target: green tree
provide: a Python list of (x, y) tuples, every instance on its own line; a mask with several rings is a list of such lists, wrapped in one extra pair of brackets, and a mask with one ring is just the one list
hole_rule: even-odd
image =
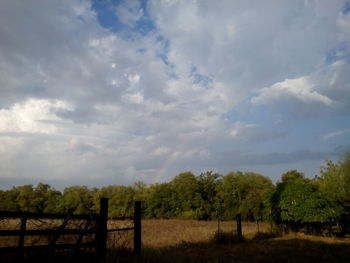
[(304, 182), (294, 182), (292, 183), (287, 183), (280, 197), (280, 201), (281, 217), (282, 221), (288, 223), (292, 225), (301, 226), (307, 224), (330, 224), (335, 221), (336, 215), (336, 211), (330, 207), (327, 201), (321, 194), (318, 190), (317, 186), (310, 183)]
[(238, 187), (241, 203), (239, 209), (240, 213), (244, 215), (246, 219), (250, 220), (254, 219), (255, 220), (261, 220), (263, 216), (264, 200), (267, 193), (272, 189), (273, 185), (270, 179), (260, 174), (254, 173), (245, 173), (239, 177)]
[(34, 189), (34, 196), (32, 200), (31, 201), (36, 207), (36, 211), (38, 212), (51, 213), (58, 212), (58, 203), (60, 202), (61, 194), (60, 192), (52, 188), (51, 187), (51, 186), (47, 184), (39, 183)]
[(164, 183), (160, 184), (150, 185), (150, 194), (150, 198), (147, 203), (146, 208), (146, 213), (149, 217), (156, 218), (172, 218), (180, 215), (180, 209), (177, 205), (176, 194), (173, 189), (172, 185), (169, 183)]
[(17, 199), (19, 192), (20, 191), (16, 188), (14, 186), (11, 190), (1, 191), (0, 198), (0, 210), (7, 211), (19, 211), (20, 209), (19, 205), (18, 204)]
[(336, 217), (336, 211), (329, 206), (329, 202), (324, 197), (320, 191), (318, 186), (315, 182), (305, 178), (303, 174), (295, 170), (291, 170), (281, 176), (281, 181), (269, 194), (269, 203), (272, 214), (272, 218), (275, 223), (287, 225), (290, 228), (296, 230), (302, 227), (310, 227), (319, 232), (323, 228), (333, 223)]
[(76, 214), (84, 214), (93, 212), (93, 198), (94, 194), (92, 190), (85, 186), (70, 186), (72, 187), (65, 188), (59, 206), (59, 210), (62, 212), (66, 212)]
[(197, 210), (200, 206), (201, 202), (201, 196), (199, 192), (199, 185), (197, 180), (195, 176), (190, 172), (181, 173), (177, 176), (171, 181), (171, 185), (173, 190), (176, 203), (176, 208), (178, 209), (177, 213), (178, 213), (180, 217), (187, 218), (198, 218)]
[(322, 195), (326, 198), (329, 203), (331, 208), (335, 210), (337, 214), (338, 222), (345, 231), (346, 224), (348, 226), (350, 219), (350, 152), (348, 152), (336, 163), (329, 160), (327, 161), (325, 166), (321, 167), (320, 176), (316, 182), (319, 186)]
[(216, 204), (217, 186), (218, 182), (222, 176), (217, 173), (213, 173), (212, 171), (208, 171), (200, 174), (197, 178), (200, 197), (200, 205), (197, 211), (197, 215), (198, 219), (203, 219), (207, 220), (209, 219), (213, 219), (217, 217), (217, 211), (215, 204)]
[(223, 178), (218, 184), (217, 203), (221, 210), (224, 219), (233, 219), (236, 214), (241, 213), (246, 220), (261, 219), (263, 211), (263, 204), (266, 194), (273, 186), (270, 179), (262, 175), (254, 173), (243, 173), (239, 171), (237, 172), (232, 172), (223, 177)]
[[(128, 186), (108, 186), (109, 190), (108, 191), (110, 192), (108, 196), (103, 196), (109, 198), (109, 216), (116, 217), (121, 217), (132, 216), (134, 212), (133, 206), (134, 204), (134, 197), (135, 193), (132, 187)], [(103, 189), (100, 191), (102, 192), (105, 190)]]
[(307, 181), (307, 180), (304, 176), (304, 174), (296, 170), (290, 170), (285, 173), (281, 175), (281, 182), (284, 183), (289, 183), (296, 182)]
[(232, 220), (239, 212), (240, 202), (237, 197), (237, 177), (235, 173), (231, 172), (226, 175), (220, 180), (218, 182), (216, 187), (217, 193), (215, 200), (215, 207), (219, 218), (223, 220)]
[(17, 201), (19, 208), (21, 211), (34, 212), (38, 212), (38, 204), (36, 199), (35, 201), (36, 194), (32, 185), (24, 185), (22, 186), (16, 187), (18, 192), (17, 198), (16, 202)]

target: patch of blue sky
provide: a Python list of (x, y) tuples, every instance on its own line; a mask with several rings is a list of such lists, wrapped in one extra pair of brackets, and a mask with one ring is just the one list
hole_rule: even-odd
[[(340, 146), (350, 147), (350, 133), (346, 133), (327, 139), (326, 135), (332, 133), (348, 129), (350, 121), (350, 117), (346, 116), (340, 116), (333, 113), (329, 113), (324, 116), (324, 118), (304, 119), (295, 121), (294, 123), (287, 126), (288, 132), (287, 136), (282, 141), (276, 140), (276, 143), (283, 146), (284, 151), (294, 151), (302, 148), (306, 149), (310, 149), (313, 151), (329, 151), (329, 149), (334, 149)], [(268, 144), (273, 147), (273, 143)]]
[(112, 32), (117, 33), (121, 33), (122, 31), (124, 37), (130, 37), (134, 33), (138, 33), (142, 35), (146, 35), (155, 30), (155, 26), (147, 10), (147, 1), (140, 1), (141, 5), (142, 12), (142, 16), (132, 25), (127, 24), (122, 22), (118, 16), (116, 11), (118, 6), (125, 3), (127, 1), (117, 0), (103, 0), (97, 1), (97, 0), (92, 2), (92, 9), (96, 12), (98, 21), (101, 26)]
[(115, 8), (111, 1), (105, 0), (96, 1), (92, 1), (92, 5), (91, 7), (96, 13), (99, 24), (103, 27), (109, 30), (109, 31), (116, 32), (120, 31), (123, 27), (123, 24), (120, 23), (116, 16)]
[(140, 0), (141, 7), (143, 11), (143, 15), (140, 20), (139, 19), (136, 23), (136, 28), (138, 28), (138, 32), (142, 34), (147, 34), (152, 31), (156, 29), (156, 27), (148, 11), (147, 4), (148, 1), (146, 0)]
[(268, 106), (263, 104), (261, 105), (254, 105), (253, 107), (250, 101), (252, 97), (253, 96), (248, 96), (225, 113), (221, 115), (221, 118), (229, 121), (232, 122), (240, 121), (245, 123), (249, 123), (260, 124), (264, 123), (268, 120), (271, 119), (271, 111)]
[(163, 35), (158, 34), (154, 36), (156, 37), (155, 38), (158, 43), (159, 43), (162, 48), (158, 51), (157, 56), (162, 60), (164, 64), (173, 68), (174, 66), (173, 64), (169, 62), (168, 55), (170, 48), (170, 41), (162, 36)]
[(212, 78), (210, 77), (199, 73), (197, 67), (194, 65), (192, 65), (191, 68), (190, 76), (192, 77), (194, 85), (195, 84), (200, 84), (204, 86), (204, 87), (208, 87), (209, 84), (213, 82)]
[[(340, 132), (350, 130), (350, 116), (343, 115), (339, 115), (331, 109), (320, 110), (320, 116), (316, 118), (309, 117), (303, 118), (289, 119), (289, 115), (283, 107), (273, 107), (266, 105), (257, 105), (253, 107), (249, 107), (242, 103), (223, 115), (222, 118), (232, 123), (239, 121), (243, 123), (257, 125), (260, 131), (255, 134), (250, 143), (243, 145), (248, 149), (267, 151), (284, 152), (290, 152), (308, 149), (315, 151), (324, 152), (341, 146), (350, 149), (350, 132)], [(339, 131), (339, 135), (327, 138), (327, 134), (337, 133)], [(237, 142), (234, 147), (238, 147)], [(262, 136), (263, 140), (258, 138)]]
[(331, 64), (339, 60), (344, 60), (348, 62), (350, 62), (350, 56), (349, 52), (350, 46), (349, 48), (349, 43), (345, 42), (341, 42), (343, 43), (338, 44), (338, 46), (329, 50), (326, 54), (325, 58), (325, 62), (328, 64)]
[(346, 15), (346, 14), (350, 13), (350, 2), (346, 2), (343, 7), (342, 12), (342, 13)]

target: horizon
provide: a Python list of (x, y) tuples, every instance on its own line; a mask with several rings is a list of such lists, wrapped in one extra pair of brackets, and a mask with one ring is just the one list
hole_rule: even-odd
[(226, 174), (231, 171), (252, 171), (268, 177), (275, 183), (285, 171), (296, 169), (313, 179), (327, 159), (338, 160), (350, 147), (350, 2), (345, 0), (321, 1), (225, 1), (218, 3), (210, 1), (84, 0), (61, 1), (49, 0), (4, 0), (0, 5), (0, 189), (42, 182), (61, 189), (73, 185), (100, 187), (104, 185), (129, 185), (139, 180), (148, 184), (169, 181), (181, 172), (190, 171), (195, 174), (208, 171)]

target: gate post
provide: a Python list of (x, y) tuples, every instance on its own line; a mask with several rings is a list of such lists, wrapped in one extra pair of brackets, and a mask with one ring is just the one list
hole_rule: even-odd
[(108, 199), (106, 198), (101, 198), (100, 201), (100, 212), (98, 216), (97, 224), (96, 243), (97, 241), (96, 248), (97, 259), (100, 263), (104, 259), (106, 255), (107, 245), (107, 229), (108, 209)]
[(24, 252), (24, 242), (26, 229), (27, 219), (27, 215), (25, 212), (22, 214), (20, 228), (20, 232), (18, 244), (19, 252), (20, 262), (23, 262), (24, 260), (25, 253)]
[(243, 240), (242, 231), (241, 216), (240, 214), (237, 214), (236, 218), (237, 228), (237, 232), (238, 240), (241, 241)]
[(135, 201), (134, 206), (134, 252), (135, 254), (139, 254), (141, 251), (141, 201)]

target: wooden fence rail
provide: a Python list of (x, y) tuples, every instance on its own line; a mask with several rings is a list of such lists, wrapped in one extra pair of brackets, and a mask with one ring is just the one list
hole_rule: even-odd
[[(0, 237), (18, 237), (18, 245), (14, 246), (0, 247), (0, 260), (3, 253), (14, 251), (19, 253), (17, 255), (22, 262), (25, 254), (27, 251), (41, 250), (54, 251), (64, 249), (71, 249), (68, 262), (72, 260), (77, 251), (82, 248), (90, 248), (94, 250), (95, 254), (95, 258), (97, 262), (101, 262), (106, 255), (107, 243), (107, 232), (134, 231), (134, 253), (140, 253), (141, 249), (141, 201), (135, 201), (135, 212), (134, 217), (127, 218), (123, 217), (113, 218), (119, 220), (129, 219), (134, 219), (134, 226), (121, 228), (107, 229), (108, 213), (108, 199), (102, 198), (100, 201), (100, 209), (99, 214), (71, 215), (72, 214), (47, 214), (19, 212), (0, 211), (0, 219), (6, 218), (13, 219), (20, 219), (19, 230), (14, 230), (6, 229), (0, 230)], [(60, 219), (64, 220), (61, 225), (48, 229), (27, 229), (28, 220), (35, 219), (39, 220), (46, 219), (51, 219), (53, 220)], [(25, 236), (50, 236), (48, 244), (25, 246)], [(59, 237), (69, 235), (76, 236), (74, 243), (62, 243), (57, 244)], [(66, 228), (68, 223), (73, 220), (79, 220), (84, 221), (79, 228)], [(92, 241), (82, 241), (85, 235), (93, 235)]]

